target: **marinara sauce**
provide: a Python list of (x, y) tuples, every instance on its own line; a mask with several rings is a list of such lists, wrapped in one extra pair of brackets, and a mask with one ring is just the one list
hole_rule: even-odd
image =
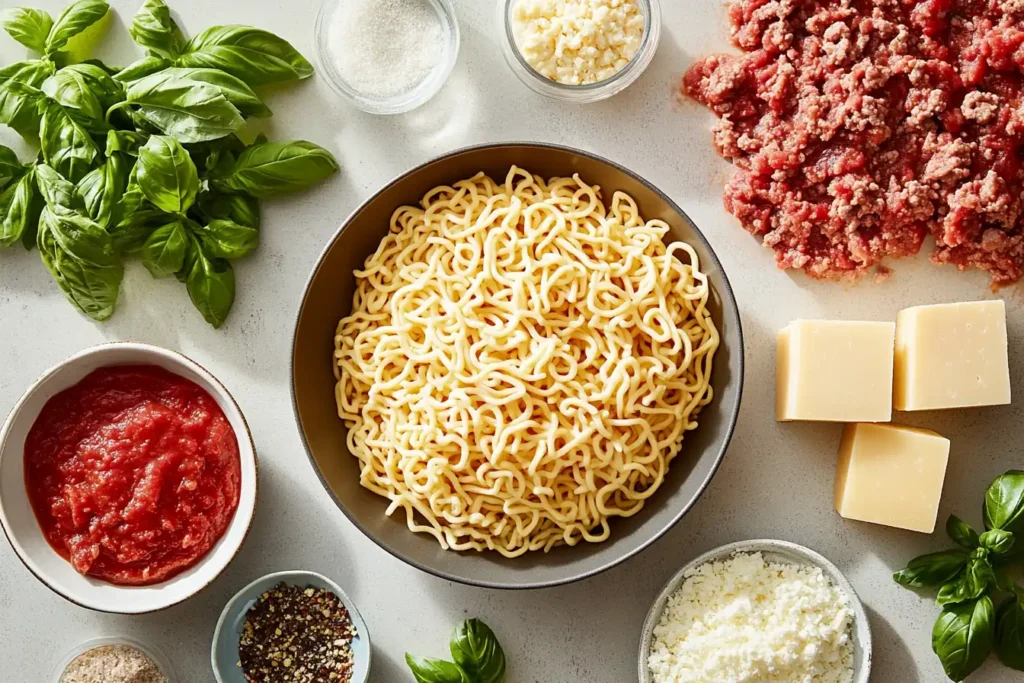
[(26, 437), (24, 454), (26, 488), (41, 529), (51, 546), (81, 573), (116, 584), (147, 585), (161, 582), (192, 566), (209, 551), (225, 531), (238, 507), (241, 471), (236, 435), (216, 401), (196, 383), (152, 365), (102, 367), (48, 401)]

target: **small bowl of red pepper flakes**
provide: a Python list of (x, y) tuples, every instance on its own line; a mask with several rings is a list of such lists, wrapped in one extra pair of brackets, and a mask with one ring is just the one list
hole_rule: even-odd
[(216, 626), (211, 653), (212, 666), (218, 683), (365, 683), (369, 676), (371, 653), (369, 631), (354, 604), (336, 583), (317, 573), (305, 571), (288, 571), (270, 574), (251, 583), (236, 594), (227, 604)]

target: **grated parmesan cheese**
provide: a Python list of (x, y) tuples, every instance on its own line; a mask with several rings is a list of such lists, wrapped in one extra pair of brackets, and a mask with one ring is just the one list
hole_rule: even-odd
[(638, 52), (645, 28), (643, 15), (634, 0), (519, 0), (513, 8), (513, 30), (518, 48), (529, 65), (546, 78), (568, 85), (583, 85), (606, 80), (625, 67)]
[(853, 614), (847, 597), (826, 578), (820, 568), (766, 562), (760, 553), (736, 555), (725, 561), (709, 562), (689, 572), (680, 588), (671, 596), (654, 631), (654, 641), (647, 662), (655, 683), (851, 683), (853, 676), (853, 647), (850, 636)]

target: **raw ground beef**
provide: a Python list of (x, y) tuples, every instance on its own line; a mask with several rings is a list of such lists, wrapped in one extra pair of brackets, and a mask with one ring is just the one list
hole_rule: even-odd
[(724, 206), (775, 252), (779, 267), (804, 269), (811, 276), (829, 278), (861, 274), (875, 267), (884, 272), (883, 258), (916, 254), (929, 233), (936, 239), (933, 261), (987, 270), (995, 287), (1020, 280), (1024, 258), (1022, 209), (1024, 124), (1024, 0), (742, 0), (728, 7), (732, 37), (743, 55), (712, 55), (695, 64), (683, 78), (682, 91), (709, 107), (720, 118), (713, 131), (716, 149), (738, 168), (724, 191)]

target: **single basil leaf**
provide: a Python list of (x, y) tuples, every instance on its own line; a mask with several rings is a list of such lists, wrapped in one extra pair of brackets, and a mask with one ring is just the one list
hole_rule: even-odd
[(138, 185), (145, 196), (154, 206), (168, 213), (184, 213), (194, 202), (200, 186), (197, 170), (188, 153), (175, 138), (167, 136), (152, 136), (145, 145), (140, 149), (136, 172)]
[(259, 232), (255, 229), (237, 224), (229, 220), (218, 219), (212, 221), (206, 225), (197, 225), (194, 231), (201, 241), (206, 251), (210, 256), (232, 260), (241, 258), (249, 254), (259, 246)]
[(0, 188), (4, 187), (7, 183), (19, 177), (25, 172), (25, 168), (19, 160), (15, 152), (6, 146), (0, 145)]
[(106, 155), (110, 156), (117, 152), (121, 152), (134, 157), (138, 157), (139, 149), (149, 140), (149, 135), (133, 131), (115, 130), (111, 130), (107, 132), (106, 151)]
[(98, 148), (87, 130), (70, 116), (63, 106), (48, 98), (43, 102), (43, 114), (40, 129), (40, 143), (46, 163), (73, 183), (78, 182), (92, 168), (100, 154)]
[(41, 195), (37, 192), (34, 168), (29, 168), (19, 179), (0, 194), (0, 213), (3, 217), (0, 223), (0, 246), (8, 247), (20, 240), (28, 244), (34, 244), (34, 233), (43, 204)]
[(1000, 529), (1019, 534), (1024, 533), (1024, 471), (1011, 470), (996, 478), (986, 492), (983, 512), (986, 529)]
[(979, 542), (979, 537), (977, 532), (967, 523), (955, 515), (950, 515), (946, 523), (946, 530), (947, 534), (954, 542), (963, 547), (970, 549), (978, 548)]
[(328, 151), (312, 143), (303, 141), (293, 141), (257, 144), (250, 146), (240, 155), (228, 174), (212, 181), (213, 187), (224, 192), (241, 192), (257, 198), (261, 198), (281, 193), (303, 189), (323, 180), (338, 170), (337, 162)]
[(406, 653), (406, 661), (417, 683), (469, 683), (468, 679), (462, 670), (456, 665), (450, 662), (438, 659), (411, 655)]
[(908, 588), (928, 588), (940, 586), (956, 576), (959, 572), (965, 568), (969, 559), (969, 553), (962, 550), (950, 550), (923, 555), (912, 559), (906, 568), (895, 573), (893, 577), (896, 582)]
[(988, 549), (993, 553), (997, 555), (1006, 555), (1012, 552), (1015, 542), (1015, 538), (1013, 533), (999, 529), (992, 529), (981, 534), (979, 541), (981, 546)]
[(242, 115), (249, 117), (270, 117), (271, 111), (244, 81), (222, 70), (210, 68), (170, 68), (163, 72), (168, 78), (180, 78), (200, 83), (205, 83), (218, 89), (225, 98), (240, 111)]
[(107, 70), (96, 64), (81, 63), (71, 65), (60, 70), (58, 74), (68, 72), (81, 79), (85, 86), (93, 93), (100, 103), (104, 111), (114, 105), (124, 100), (125, 96), (125, 89), (123, 84), (113, 78)]
[(41, 117), (38, 94), (33, 92), (17, 88), (18, 85), (36, 89), (55, 71), (53, 65), (41, 60), (33, 60), (14, 63), (0, 70), (0, 122), (8, 125), (24, 137), (33, 138), (39, 135)]
[(256, 135), (252, 144), (254, 145), (268, 143), (269, 139), (265, 132), (261, 132)]
[(137, 113), (164, 133), (174, 137), (181, 142), (201, 142), (225, 136), (238, 130), (243, 123), (240, 113), (215, 87), (170, 75), (166, 71), (153, 74), (132, 83), (127, 90), (127, 102), (140, 107)]
[(173, 58), (178, 56), (184, 49), (186, 41), (180, 29), (170, 15), (170, 10), (163, 0), (146, 0), (134, 16), (130, 29), (130, 33), (134, 41), (141, 46), (148, 49), (151, 53), (164, 58)]
[(207, 222), (219, 219), (227, 220), (242, 226), (255, 229), (260, 227), (259, 201), (244, 195), (227, 195), (219, 194), (213, 191), (202, 191), (197, 199), (196, 208), (200, 216)]
[(462, 622), (457, 626), (450, 640), (450, 650), (455, 663), (466, 673), (468, 678), (475, 683), (503, 683), (506, 666), (504, 652), (492, 630), (483, 622), (478, 619), (470, 619)]
[(109, 76), (113, 77), (122, 70), (122, 68), (111, 66), (99, 59), (91, 58), (82, 61), (80, 64), (94, 66), (102, 70)]
[(235, 281), (233, 269), (228, 261), (211, 257), (205, 253), (203, 247), (193, 238), (190, 242), (183, 270), (187, 290), (191, 300), (207, 322), (215, 328), (219, 328), (225, 321), (234, 301), (235, 293)]
[(156, 228), (147, 238), (141, 250), (141, 256), (143, 264), (155, 279), (169, 276), (180, 270), (184, 263), (189, 241), (187, 232), (179, 220), (174, 220), (166, 225)]
[(952, 580), (941, 587), (938, 593), (936, 603), (941, 606), (975, 599), (987, 592), (991, 586), (995, 584), (996, 578), (988, 559), (976, 558), (970, 560), (965, 568)]
[(106, 131), (109, 127), (105, 120), (105, 109), (82, 73), (69, 67), (58, 71), (43, 82), (41, 89), (48, 97), (62, 106), (67, 114), (89, 132)]
[(996, 625), (995, 648), (1001, 662), (1008, 667), (1024, 672), (1024, 607), (1019, 600), (1014, 597), (1006, 600), (998, 609), (996, 615)]
[(44, 51), (51, 54), (65, 47), (69, 39), (82, 32), (99, 20), (105, 15), (109, 8), (108, 4), (102, 0), (75, 0), (65, 8), (54, 23), (48, 35)]
[(105, 229), (110, 225), (117, 202), (121, 201), (126, 190), (128, 170), (123, 157), (116, 153), (111, 156), (99, 167), (88, 173), (79, 183), (76, 189), (83, 200), (88, 215)]
[(71, 211), (59, 213), (46, 206), (41, 212), (37, 240), (41, 258), (67, 298), (76, 308), (95, 320), (105, 320), (113, 314), (123, 274), (123, 267), (109, 235), (104, 229), (86, 216)]
[(114, 77), (118, 81), (122, 83), (129, 84), (145, 77), (169, 68), (172, 64), (170, 60), (155, 56), (148, 56), (131, 64), (118, 72)]
[(54, 169), (46, 164), (38, 164), (35, 168), (36, 185), (47, 206), (52, 210), (59, 213), (66, 212), (85, 212), (85, 205), (83, 199), (78, 193), (75, 186)]
[(946, 607), (938, 618), (933, 629), (932, 640), (932, 648), (940, 660), (947, 676), (954, 681), (961, 681), (980, 666), (989, 655), (993, 647), (995, 632), (993, 603), (987, 595), (978, 599)]
[(240, 25), (213, 26), (193, 38), (187, 46), (186, 51), (175, 61), (178, 66), (213, 68), (223, 70), (253, 86), (276, 82), (296, 80), (306, 78), (313, 74), (313, 66), (286, 41), (267, 31)]
[(12, 8), (0, 12), (0, 22), (8, 33), (17, 41), (30, 49), (44, 53), (47, 37), (53, 24), (51, 16), (46, 11), (27, 8)]

